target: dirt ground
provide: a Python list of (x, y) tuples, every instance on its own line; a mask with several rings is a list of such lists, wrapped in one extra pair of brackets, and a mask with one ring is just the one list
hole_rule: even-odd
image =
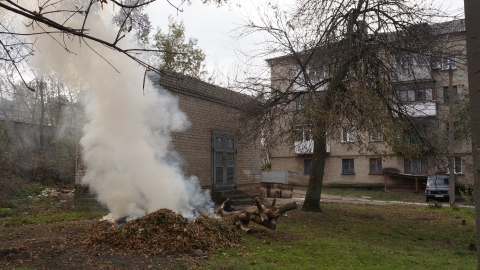
[[(0, 217), (0, 269), (83, 269), (183, 269), (195, 267), (196, 263), (206, 258), (195, 254), (179, 255), (156, 255), (141, 253), (123, 253), (111, 250), (93, 250), (83, 245), (81, 235), (96, 222), (98, 222), (98, 218), (87, 220), (67, 221), (44, 224), (28, 224), (17, 226), (5, 225)], [(65, 205), (72, 203), (73, 198), (63, 198), (67, 202), (60, 204), (54, 204), (61, 199), (50, 199), (41, 204), (27, 204), (21, 207), (21, 212), (38, 213), (52, 211), (54, 207), (65, 209)], [(93, 200), (87, 200), (89, 208), (98, 210), (98, 204)]]
[(126, 254), (110, 251), (99, 251), (86, 249), (79, 241), (78, 236), (97, 220), (88, 220), (84, 221), (62, 222), (59, 223), (36, 225), (25, 225), (18, 227), (0, 227), (0, 235), (10, 237), (6, 239), (2, 237), (0, 243), (0, 269), (15, 269), (19, 268), (34, 269), (170, 269), (175, 265), (179, 270), (188, 266), (194, 266), (196, 261), (203, 259), (192, 256), (174, 256), (150, 255), (134, 253)]

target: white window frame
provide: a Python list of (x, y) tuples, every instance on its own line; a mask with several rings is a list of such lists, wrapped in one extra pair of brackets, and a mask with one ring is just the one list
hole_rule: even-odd
[(450, 65), (451, 65), (452, 70), (455, 69), (456, 69), (456, 57), (454, 56), (448, 56), (444, 55), (443, 57), (442, 55), (441, 68), (443, 70), (448, 70)]
[(341, 142), (343, 143), (347, 143), (354, 142), (354, 130), (352, 129), (348, 129), (350, 130), (343, 129), (345, 130), (342, 130), (341, 138)]
[(381, 134), (376, 130), (372, 130), (374, 131), (370, 131), (368, 136), (369, 140), (369, 142), (380, 142), (382, 141)]
[[(463, 174), (463, 168), (462, 164), (463, 162), (461, 156), (454, 156), (454, 174)], [(450, 174), (449, 167), (449, 163), (447, 158), (446, 168), (447, 174)], [(457, 166), (457, 162), (461, 163), (459, 165), (460, 171), (458, 171), (456, 170)]]

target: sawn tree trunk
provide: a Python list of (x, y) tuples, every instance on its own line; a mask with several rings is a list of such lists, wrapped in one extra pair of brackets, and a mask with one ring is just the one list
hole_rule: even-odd
[(241, 229), (246, 232), (250, 234), (251, 230), (248, 226), (249, 222), (254, 222), (267, 228), (272, 230), (276, 230), (276, 223), (272, 222), (272, 220), (276, 222), (278, 218), (286, 212), (292, 210), (297, 209), (297, 204), (294, 202), (285, 204), (281, 206), (276, 206), (276, 200), (274, 199), (271, 206), (267, 208), (263, 205), (261, 203), (258, 197), (255, 200), (255, 205), (242, 210), (236, 211), (228, 212), (224, 210), (225, 204), (229, 202), (229, 198), (216, 210), (216, 214), (220, 216), (225, 219), (229, 219)]

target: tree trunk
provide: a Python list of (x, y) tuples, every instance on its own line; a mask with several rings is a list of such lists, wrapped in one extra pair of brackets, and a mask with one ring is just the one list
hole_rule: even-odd
[(44, 143), (44, 119), (45, 113), (44, 94), (44, 81), (42, 80), (39, 84), (39, 88), (38, 86), (40, 97), (40, 109), (41, 109), (40, 113), (40, 117), (38, 130), (39, 134), (39, 142), (37, 151), (39, 152), (43, 151)]
[(320, 202), (323, 179), (324, 174), (324, 170), (326, 155), (326, 140), (325, 123), (317, 123), (316, 127), (317, 131), (313, 133), (314, 139), (314, 144), (312, 166), (312, 170), (309, 179), (307, 191), (304, 203), (302, 209), (304, 211), (321, 212)]
[(271, 230), (276, 230), (276, 224), (271, 221), (277, 221), (279, 217), (285, 213), (285, 212), (297, 209), (297, 206), (295, 202), (285, 204), (281, 206), (276, 206), (276, 200), (274, 199), (271, 206), (267, 208), (263, 205), (261, 203), (258, 197), (254, 199), (256, 205), (242, 210), (230, 212), (225, 211), (225, 206), (231, 199), (227, 199), (216, 211), (216, 214), (220, 216), (225, 219), (229, 219), (236, 225), (241, 229), (247, 233), (251, 233), (251, 229), (247, 226), (250, 222), (254, 222)]
[[(324, 169), (326, 157), (327, 127), (327, 123), (321, 121), (316, 121), (316, 132), (314, 132), (314, 147), (312, 165), (312, 172), (310, 176), (306, 195), (304, 204), (302, 208), (303, 211), (321, 212), (320, 202), (324, 173)], [(349, 15), (349, 20), (347, 30), (347, 44), (351, 44), (350, 48), (344, 52), (341, 63), (341, 67), (332, 77), (325, 95), (324, 109), (331, 110), (333, 109), (333, 93), (341, 90), (341, 86), (349, 71), (352, 59), (354, 55), (351, 50), (354, 46), (354, 41), (353, 37), (354, 33), (354, 26), (358, 18), (358, 11), (353, 10)], [(364, 2), (363, 0), (359, 4), (360, 7)]]
[(453, 75), (453, 71), (451, 67), (451, 62), (449, 65), (449, 87), (448, 91), (449, 103), (449, 116), (448, 114), (449, 119), (448, 146), (448, 150), (449, 154), (448, 161), (449, 161), (448, 166), (449, 170), (450, 190), (450, 194), (449, 201), (452, 208), (455, 204), (455, 159), (454, 152), (455, 146), (454, 142), (455, 138), (454, 115), (454, 105), (455, 99), (453, 91), (452, 79)]
[(466, 31), (467, 53), (468, 81), (469, 85), (470, 120), (472, 137), (472, 149), (474, 174), (475, 206), (477, 234), (477, 269), (480, 269), (480, 242), (480, 169), (480, 112), (478, 104), (480, 104), (480, 28), (478, 27), (480, 24), (480, 17), (477, 15), (480, 14), (480, 5), (477, 0), (464, 0)]

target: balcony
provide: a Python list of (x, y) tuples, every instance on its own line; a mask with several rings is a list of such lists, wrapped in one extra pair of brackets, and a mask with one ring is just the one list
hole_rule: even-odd
[(413, 117), (419, 117), (436, 116), (436, 106), (435, 101), (420, 101), (416, 102), (412, 102), (405, 104), (406, 112), (409, 115)]
[[(295, 141), (295, 154), (300, 155), (309, 155), (313, 154), (314, 145), (314, 141), (312, 140), (304, 140), (302, 141)], [(330, 153), (330, 143), (328, 139), (327, 141), (326, 148), (326, 152), (329, 153)]]

